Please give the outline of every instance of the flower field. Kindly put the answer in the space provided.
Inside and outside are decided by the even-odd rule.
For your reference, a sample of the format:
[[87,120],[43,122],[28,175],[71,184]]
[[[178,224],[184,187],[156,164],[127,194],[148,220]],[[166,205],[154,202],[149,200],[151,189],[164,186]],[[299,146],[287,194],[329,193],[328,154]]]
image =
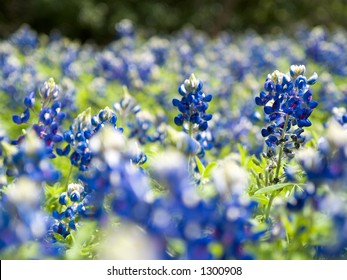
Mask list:
[[200,31],[188,27],[168,36],[153,36],[136,30],[130,21],[124,20],[116,25],[116,39],[104,47],[69,40],[58,33],[43,36],[25,25],[0,44],[0,259],[285,259],[347,259],[347,35],[345,31],[330,32],[322,27],[299,30],[293,38],[282,35],[260,35],[250,31],[243,34],[222,33],[213,38]]

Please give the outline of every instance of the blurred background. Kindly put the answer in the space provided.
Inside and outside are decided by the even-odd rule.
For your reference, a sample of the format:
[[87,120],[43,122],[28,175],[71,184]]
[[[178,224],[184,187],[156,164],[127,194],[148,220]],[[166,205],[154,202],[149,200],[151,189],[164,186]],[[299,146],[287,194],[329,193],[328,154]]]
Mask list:
[[212,36],[223,30],[231,30],[235,32],[241,32],[247,29],[252,29],[260,33],[277,33],[284,31],[288,34],[295,32],[296,28],[303,25],[309,27],[323,25],[330,29],[338,27],[347,28],[347,0],[213,0],[168,0],[164,1],[152,0],[141,1],[137,0],[61,0],[57,1],[51,0],[0,0],[0,37],[5,38],[16,30],[24,23],[28,23],[32,28],[41,33],[48,33],[54,29],[58,30],[65,36],[83,41],[92,40],[100,44],[109,42],[114,36],[114,24],[127,17],[134,22],[136,27],[150,33],[168,33],[173,32],[188,24],[207,32]]

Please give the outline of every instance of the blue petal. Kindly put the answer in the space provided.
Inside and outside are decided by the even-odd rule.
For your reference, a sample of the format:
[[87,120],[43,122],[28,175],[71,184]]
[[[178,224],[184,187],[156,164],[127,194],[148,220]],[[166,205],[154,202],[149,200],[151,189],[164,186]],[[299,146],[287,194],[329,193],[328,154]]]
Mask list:
[[312,76],[307,80],[307,84],[311,85],[315,84],[318,79],[318,75],[315,71]]
[[270,134],[270,132],[266,129],[262,129],[261,132],[262,136],[265,137],[269,136]]
[[264,112],[267,114],[269,114],[273,113],[273,108],[270,106],[265,106],[264,108]]
[[206,122],[204,122],[199,125],[199,130],[201,131],[205,131],[208,127],[208,123]]
[[261,98],[259,97],[255,97],[255,101],[256,105],[260,106],[264,105]]
[[17,124],[22,124],[22,120],[20,116],[16,115],[13,115],[12,118],[13,122]]
[[212,96],[213,95],[209,94],[208,95],[207,94],[203,100],[205,102],[210,102],[212,100]]
[[212,119],[212,114],[205,114],[202,118],[203,120],[208,121]]
[[30,113],[29,109],[27,109],[23,112],[23,116],[22,114],[21,119],[22,123],[24,123],[28,121],[30,117]]
[[186,94],[186,90],[183,84],[178,87],[178,91],[180,95],[185,96]]
[[175,124],[178,126],[182,126],[184,121],[184,120],[182,115],[179,115],[175,117],[174,120]]
[[181,102],[177,99],[173,99],[172,102],[173,106],[178,107],[180,103]]
[[318,102],[316,101],[310,101],[308,104],[308,106],[312,109],[316,108],[318,106]]

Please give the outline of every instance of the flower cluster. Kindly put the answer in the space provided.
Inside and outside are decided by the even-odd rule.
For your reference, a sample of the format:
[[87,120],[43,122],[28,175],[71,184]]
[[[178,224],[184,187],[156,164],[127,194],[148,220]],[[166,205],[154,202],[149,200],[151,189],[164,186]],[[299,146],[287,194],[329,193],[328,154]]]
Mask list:
[[11,37],[11,42],[14,44],[25,54],[32,52],[39,45],[39,41],[37,33],[30,28],[29,26],[24,24],[16,31]]
[[333,115],[336,121],[340,123],[340,125],[345,126],[345,125],[347,122],[347,113],[346,108],[342,107],[336,108],[338,107],[334,107],[332,110]]
[[42,140],[38,138],[34,131],[30,131],[22,142],[17,146],[13,146],[4,141],[2,144],[3,149],[1,157],[4,159],[4,166],[7,170],[7,175],[15,178],[12,182],[2,189],[0,208],[0,250],[12,246],[16,248],[25,242],[32,241],[41,241],[45,238],[51,222],[47,214],[42,210],[42,201],[44,200],[43,187],[46,183],[51,184],[57,182],[60,178],[60,173],[49,163],[49,155]]
[[[137,33],[132,22],[125,20],[115,26],[117,39],[100,48],[88,43],[80,44],[56,34],[41,37],[25,26],[8,40],[0,40],[0,96],[2,107],[0,137],[0,257],[5,258],[127,258],[206,259],[287,258],[345,258],[347,241],[346,172],[347,86],[339,75],[347,76],[346,59],[340,55],[346,51],[346,32],[338,31],[333,35],[321,29],[301,31],[300,44],[284,36],[264,38],[251,31],[241,36],[223,32],[212,40],[202,32],[189,28],[169,36],[149,36]],[[318,78],[317,74],[306,77],[304,65],[292,65],[287,74],[276,71],[268,75],[264,85],[259,84],[259,77],[270,69],[292,61],[304,61],[320,70],[320,85],[315,96],[311,90]],[[178,88],[179,98],[171,91],[181,76],[188,77]],[[213,90],[213,118],[210,112],[212,95],[205,92]],[[54,81],[50,75],[60,78],[59,86]],[[314,114],[319,101],[321,114]],[[200,80],[194,76],[193,71],[201,73]],[[254,102],[248,93],[258,94]],[[178,130],[167,124],[170,118]],[[104,106],[114,103],[112,109]]]
[[145,218],[146,210],[141,208],[144,203],[145,195],[149,190],[149,186],[146,178],[143,173],[139,171],[132,162],[135,154],[137,153],[135,146],[126,147],[125,138],[120,132],[109,127],[106,127],[91,139],[90,148],[94,154],[91,163],[92,168],[90,173],[80,175],[80,179],[84,185],[84,190],[88,197],[88,204],[89,210],[86,216],[96,218],[102,221],[105,216],[105,197],[111,197],[111,205],[119,210],[119,214],[126,215],[131,215],[134,211]]
[[[61,104],[58,99],[59,98],[60,90],[57,84],[55,83],[53,78],[51,78],[45,82],[39,91],[41,98],[41,106],[38,115],[37,123],[33,124],[32,127],[37,134],[45,143],[47,149],[50,153],[50,157],[55,157],[54,152],[53,154],[55,144],[62,141],[63,137],[59,131],[62,123],[66,116],[66,114],[61,111]],[[26,108],[21,115],[13,115],[12,120],[17,124],[28,124],[31,115],[36,113],[35,108],[35,92],[31,92],[24,98],[24,105]],[[13,144],[17,144],[24,138],[21,136],[16,140],[12,141]]]
[[[106,107],[105,109],[98,111],[100,112],[92,117],[91,114],[91,109],[89,108],[77,116],[69,130],[65,131],[63,135],[65,143],[68,142],[64,148],[57,148],[57,154],[61,156],[70,156],[70,161],[72,165],[77,166],[79,170],[83,171],[87,170],[92,157],[92,154],[89,148],[89,139],[97,132],[105,126],[105,124],[110,124],[116,129],[118,129],[116,125],[117,120],[117,116],[115,114],[110,108]],[[70,155],[71,149],[72,151]]]
[[2,143],[4,150],[4,163],[7,168],[7,175],[13,177],[26,176],[35,182],[46,182],[51,184],[57,182],[60,177],[60,173],[54,169],[48,160],[50,153],[47,149],[44,144],[36,135],[35,131],[30,131],[22,142],[17,146],[13,146],[7,143]]
[[123,90],[123,97],[119,101],[114,103],[113,107],[120,118],[128,128],[127,132],[128,138],[135,138],[141,144],[145,144],[148,142],[162,142],[165,137],[165,131],[162,124],[165,122],[165,118],[156,117],[151,114],[147,111],[143,111],[138,103],[133,96],[131,96],[127,88],[124,85]]
[[71,230],[76,230],[76,226],[79,218],[85,216],[87,211],[86,207],[88,203],[88,197],[85,196],[84,187],[80,184],[72,183],[68,185],[67,192],[62,193],[59,198],[59,204],[62,211],[54,210],[52,215],[55,220],[55,222],[52,227],[53,232],[60,235],[65,238],[69,235]]
[[342,182],[347,178],[346,167],[347,158],[346,149],[347,133],[346,129],[342,127],[340,123],[333,120],[328,123],[326,137],[319,138],[318,145],[318,150],[311,148],[307,149],[299,153],[299,160],[309,180],[317,186],[325,182],[330,181],[330,185],[334,186],[336,185],[338,189],[344,188],[344,184]]
[[[166,153],[156,159],[153,163],[151,174],[156,181],[168,191],[156,199],[149,185],[148,176],[132,165],[127,152],[128,147],[123,136],[109,129],[104,129],[99,136],[94,137],[91,145],[95,155],[91,163],[94,167],[93,172],[80,177],[90,198],[89,211],[90,217],[98,218],[101,225],[105,225],[105,220],[109,214],[106,210],[109,206],[117,216],[122,218],[122,222],[138,224],[150,235],[164,244],[160,258],[208,259],[223,258],[235,258],[242,259],[251,257],[242,248],[244,242],[258,239],[262,234],[251,231],[252,225],[248,222],[255,206],[254,202],[243,201],[236,194],[231,197],[217,195],[205,200],[200,197],[190,178],[189,172],[181,167],[187,165],[186,159],[180,154],[176,152]],[[171,240],[180,240],[185,246],[184,252],[172,252],[168,255],[165,249]],[[218,248],[217,254],[212,248]],[[167,158],[173,160],[168,163]]]
[[189,136],[194,137],[201,145],[200,149],[199,154],[202,158],[204,155],[204,147],[210,150],[211,146],[206,143],[211,142],[209,139],[209,135],[205,133],[200,133],[206,131],[208,127],[208,123],[212,118],[212,114],[206,113],[206,111],[208,108],[208,104],[212,99],[212,94],[206,94],[202,91],[203,85],[201,81],[197,79],[194,74],[191,74],[190,78],[185,80],[184,83],[179,86],[178,91],[182,97],[181,100],[175,99],[174,98],[172,102],[175,107],[177,107],[180,112],[174,119],[175,124],[178,126],[182,126]]
[[[312,126],[309,118],[314,108],[316,108],[319,102],[312,100],[312,92],[309,86],[316,83],[318,76],[315,72],[308,80],[304,75],[306,70],[304,65],[292,65],[288,74],[281,73],[277,70],[268,76],[264,85],[265,93],[263,90],[255,99],[256,105],[264,107],[265,114],[270,123],[266,128],[262,129],[261,133],[263,137],[266,137],[266,143],[270,150],[267,155],[271,158],[274,154],[274,149],[278,146],[284,144],[284,152],[289,158],[293,157],[293,148],[299,148],[305,139],[302,135],[303,127]],[[299,127],[290,133],[290,129],[295,126]]]
[[306,52],[307,56],[311,58],[315,61],[326,65],[330,73],[335,73],[339,75],[344,76],[347,74],[346,57],[339,55],[342,53],[346,52],[346,45],[347,41],[344,34],[340,32],[337,32],[332,35],[329,35],[328,32],[321,27],[315,27],[307,36]]
[[43,240],[49,227],[49,220],[44,212],[41,208],[41,202],[43,198],[43,193],[40,185],[30,179],[30,177],[23,176],[9,185],[2,195],[0,207],[0,250],[12,247],[16,248],[28,241]]
[[184,83],[179,86],[178,91],[182,97],[181,100],[173,99],[173,105],[179,109],[180,113],[174,119],[176,125],[181,126],[185,124],[189,126],[184,128],[187,129],[189,134],[191,134],[198,130],[199,131],[205,131],[208,127],[208,121],[212,119],[212,114],[207,114],[206,111],[208,108],[208,104],[212,99],[212,94],[205,94],[202,90],[203,85],[201,81],[197,79],[193,73],[189,79],[185,80]]

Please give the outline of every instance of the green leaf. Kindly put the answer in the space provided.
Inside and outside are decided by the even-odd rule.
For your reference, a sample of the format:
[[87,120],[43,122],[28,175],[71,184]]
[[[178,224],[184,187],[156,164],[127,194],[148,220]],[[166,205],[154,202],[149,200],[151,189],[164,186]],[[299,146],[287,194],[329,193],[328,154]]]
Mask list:
[[65,243],[66,241],[63,236],[57,233],[54,233],[54,238],[59,242]]
[[238,149],[241,157],[241,164],[243,167],[246,163],[247,155],[247,151],[241,144],[237,144]]
[[294,185],[291,183],[284,183],[280,184],[276,184],[265,187],[260,189],[255,192],[255,195],[267,193],[271,193],[277,190],[283,189],[285,187],[290,185]]
[[204,173],[202,175],[203,178],[209,178],[211,175],[213,171],[217,165],[217,162],[210,162],[206,167]]
[[205,168],[203,164],[197,156],[195,156],[195,158],[199,172],[202,176],[203,175],[205,171]]
[[258,194],[253,196],[252,195],[251,199],[256,201],[263,205],[267,205],[269,201],[269,199],[263,194]]

